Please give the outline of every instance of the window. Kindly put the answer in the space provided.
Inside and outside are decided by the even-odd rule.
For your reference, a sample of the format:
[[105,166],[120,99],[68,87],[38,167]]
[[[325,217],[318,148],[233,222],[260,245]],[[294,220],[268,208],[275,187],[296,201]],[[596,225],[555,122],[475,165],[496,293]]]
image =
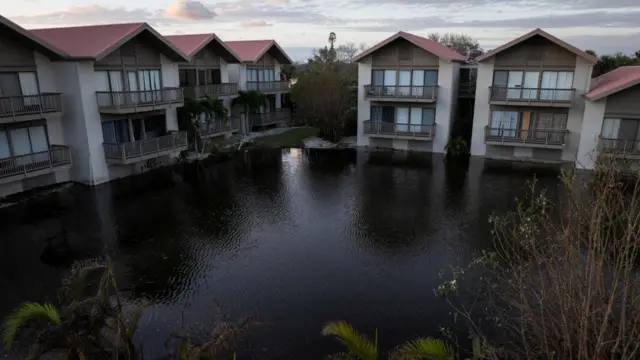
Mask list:
[[373,88],[369,91],[375,96],[395,96],[396,92],[401,96],[420,96],[433,97],[435,94],[435,86],[437,86],[437,70],[420,70],[416,69],[398,70],[376,70],[372,70],[372,84]]
[[27,110],[30,108],[39,106],[39,98],[34,95],[39,95],[37,76],[35,72],[8,72],[6,73],[0,73],[0,96],[15,96],[16,98],[12,99],[10,104],[6,104],[6,109],[0,110],[0,111],[5,112],[12,108],[15,110]]
[[492,99],[534,99],[567,101],[571,99],[572,94],[573,72],[543,71],[544,72],[514,70],[510,71],[502,70],[496,70],[494,74],[492,94]]
[[118,144],[130,142],[131,140],[129,134],[129,121],[126,119],[119,120],[108,121],[102,122],[103,138],[104,143],[114,143]]
[[490,136],[509,137],[517,138],[525,140],[529,139],[561,141],[564,139],[564,131],[566,130],[568,114],[560,112],[556,113],[524,111],[520,112],[510,111],[493,111],[491,117],[490,132]]
[[371,121],[375,122],[394,123],[394,114],[395,110],[393,106],[371,106]]
[[[557,100],[566,101],[570,100],[573,93],[570,89],[572,88],[573,80],[573,72],[564,72],[542,71],[542,78],[540,87],[545,90],[541,90],[540,98],[547,100]],[[552,90],[557,89],[559,90]]]
[[502,111],[492,111],[490,134],[493,136],[515,137],[518,123],[518,112]]
[[43,125],[32,125],[32,126],[16,128],[0,126],[0,159],[31,154],[36,154],[27,157],[23,157],[16,160],[16,165],[22,165],[45,161],[49,161],[49,144],[45,126]]

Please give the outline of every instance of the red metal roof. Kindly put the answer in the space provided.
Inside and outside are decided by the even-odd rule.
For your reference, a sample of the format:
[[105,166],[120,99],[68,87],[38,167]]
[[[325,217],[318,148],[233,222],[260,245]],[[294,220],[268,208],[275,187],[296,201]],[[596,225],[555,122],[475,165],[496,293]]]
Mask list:
[[640,84],[640,66],[624,66],[616,69],[610,72],[593,79],[591,89],[585,96],[589,100],[595,101],[638,84]]
[[188,60],[184,54],[176,48],[150,26],[145,23],[125,23],[121,24],[113,24],[71,27],[40,29],[34,29],[29,31],[40,39],[65,52],[75,58],[88,58],[98,60],[107,55],[120,46],[142,32],[147,31],[151,33],[166,52],[164,53],[169,55],[176,60],[183,61]]
[[177,35],[171,35],[164,37],[177,48],[188,56],[194,56],[204,47],[214,41],[224,50],[225,54],[219,54],[228,62],[242,62],[242,59],[225,43],[212,33],[207,34],[199,34]]
[[386,39],[360,54],[353,61],[358,61],[395,40],[402,38],[410,42],[424,50],[429,52],[441,58],[452,61],[465,61],[466,57],[459,53],[446,47],[438,42],[419,36],[402,31],[401,31]]
[[278,51],[277,61],[281,64],[291,64],[292,60],[288,56],[275,40],[247,40],[245,41],[226,41],[225,43],[245,62],[255,62],[265,53],[273,47],[275,47]]
[[61,49],[56,48],[50,44],[33,35],[32,33],[6,18],[0,15],[0,32],[4,33],[6,31],[14,32],[20,36],[25,39],[38,50],[51,58],[62,59],[68,57],[68,54],[64,53]]

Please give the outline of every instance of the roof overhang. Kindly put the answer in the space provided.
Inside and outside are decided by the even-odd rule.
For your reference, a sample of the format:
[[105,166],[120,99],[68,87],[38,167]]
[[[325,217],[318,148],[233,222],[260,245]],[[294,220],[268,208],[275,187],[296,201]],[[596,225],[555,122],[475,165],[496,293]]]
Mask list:
[[48,57],[53,60],[61,60],[65,59],[69,57],[69,55],[62,51],[41,40],[37,37],[18,25],[14,23],[8,19],[0,15],[0,29],[3,27],[10,30],[10,31],[27,40],[31,45],[35,49],[44,54]]
[[214,50],[214,53],[220,56],[228,63],[242,63],[242,61],[238,55],[227,45],[219,38],[215,34],[211,34],[209,38],[188,55],[191,57],[195,56],[197,53],[207,46],[211,46]]
[[98,61],[102,59],[135,37],[144,33],[148,33],[154,41],[156,46],[160,48],[162,53],[173,61],[182,62],[189,62],[190,58],[185,54],[183,53],[149,25],[145,23],[126,35],[91,59]]
[[291,65],[293,62],[292,60],[280,46],[276,42],[272,40],[269,45],[265,46],[265,47],[253,60],[249,61],[245,61],[245,63],[253,64],[258,62],[259,58],[260,59],[268,52],[275,57],[279,64]]
[[499,53],[525,41],[536,36],[540,36],[557,45],[571,52],[592,64],[597,63],[597,58],[558,38],[550,34],[543,30],[538,28],[528,33],[502,45],[493,50],[486,53],[480,56],[476,59],[477,62],[481,62]]
[[627,83],[622,84],[619,86],[614,87],[595,96],[589,96],[588,93],[584,95],[585,98],[590,101],[597,101],[604,98],[632,87],[640,84],[640,78],[634,80]]

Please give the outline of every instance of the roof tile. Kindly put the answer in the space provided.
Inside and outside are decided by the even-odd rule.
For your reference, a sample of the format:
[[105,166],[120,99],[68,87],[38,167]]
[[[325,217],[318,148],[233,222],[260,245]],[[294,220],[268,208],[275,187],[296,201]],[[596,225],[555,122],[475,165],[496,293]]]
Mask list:
[[259,55],[264,52],[265,49],[270,46],[276,41],[273,40],[248,40],[244,41],[226,41],[225,43],[240,57],[242,61],[256,61]]
[[608,73],[602,75],[596,78],[592,79],[591,90],[585,94],[585,97],[590,100],[597,100],[604,97],[625,89],[636,84],[640,84],[640,66],[624,66],[616,69]]

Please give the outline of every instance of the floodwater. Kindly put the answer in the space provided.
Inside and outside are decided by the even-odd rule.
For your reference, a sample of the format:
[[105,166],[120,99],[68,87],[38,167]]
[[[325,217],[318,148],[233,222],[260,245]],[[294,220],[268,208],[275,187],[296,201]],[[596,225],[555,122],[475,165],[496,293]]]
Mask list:
[[73,260],[109,255],[115,266],[119,285],[131,299],[150,300],[135,341],[143,345],[145,358],[157,358],[166,353],[165,341],[170,334],[183,328],[199,336],[211,330],[221,308],[231,319],[252,315],[264,323],[250,331],[239,353],[238,359],[320,359],[339,349],[334,342],[319,335],[324,322],[343,319],[371,337],[376,329],[383,350],[417,336],[438,336],[438,327],[453,325],[447,303],[432,292],[441,281],[437,272],[468,263],[479,250],[491,246],[489,215],[513,208],[513,197],[522,196],[534,173],[554,197],[561,191],[557,171],[490,163],[473,158],[468,165],[446,165],[441,157],[407,153],[345,150],[288,150],[242,152],[234,160],[199,170],[195,167],[164,169],[94,188],[77,185],[32,201],[0,210],[0,317],[24,301],[56,301],[57,285]]

